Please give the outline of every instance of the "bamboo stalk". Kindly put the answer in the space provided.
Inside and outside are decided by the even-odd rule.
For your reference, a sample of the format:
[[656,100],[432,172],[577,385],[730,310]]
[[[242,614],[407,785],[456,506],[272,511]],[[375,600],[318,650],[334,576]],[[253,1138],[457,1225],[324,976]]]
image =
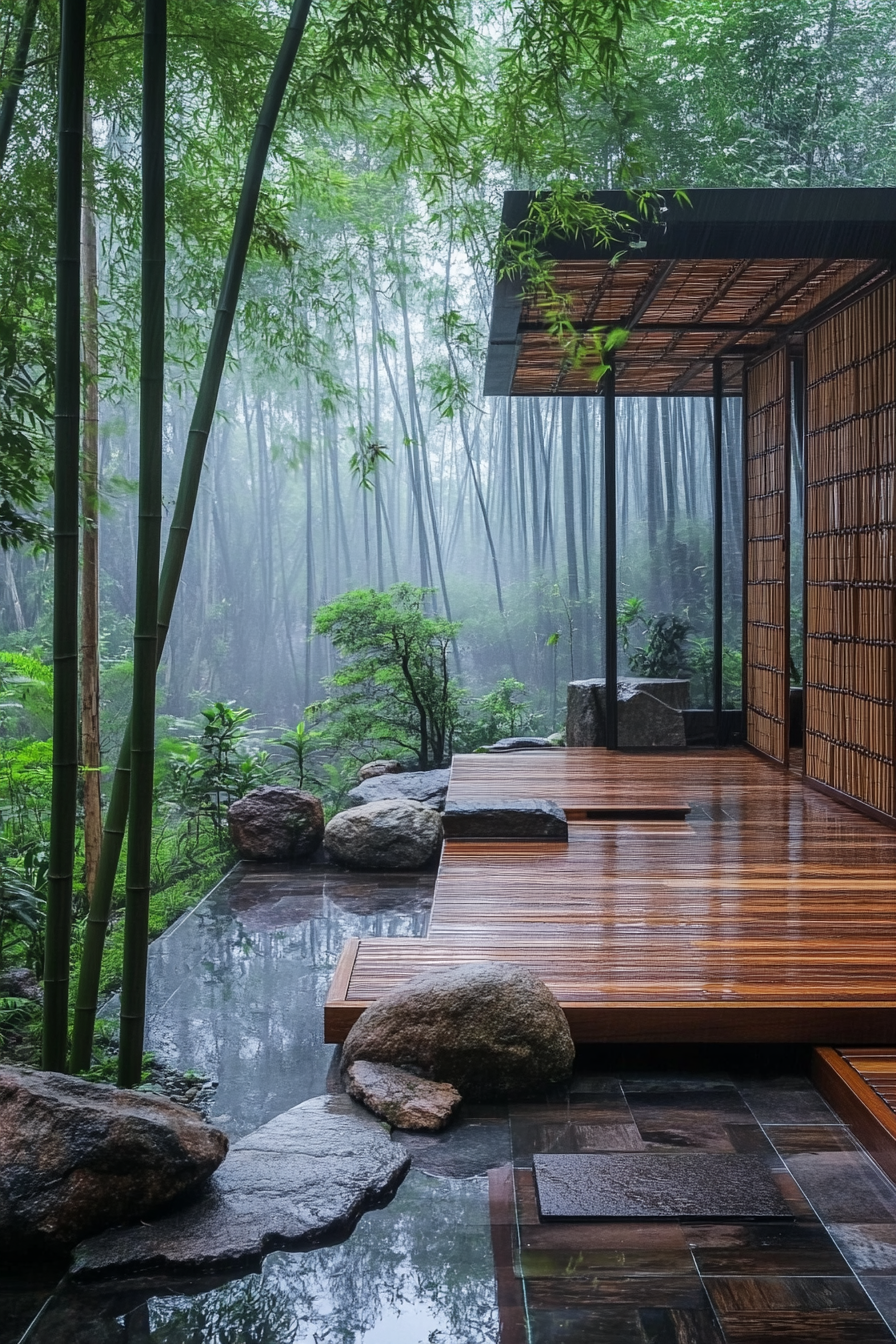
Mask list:
[[40,0],[26,0],[20,26],[18,39],[7,83],[0,106],[0,171],[3,164],[26,67]]
[[[313,0],[295,0],[284,38],[270,78],[250,149],[220,294],[187,443],[181,477],[159,583],[156,659],[160,659],[167,635],[185,557],[206,452],[257,209],[258,200],[272,135]],[[129,808],[131,732],[128,724],[114,775],[95,890],[86,926],[73,1031],[72,1069],[82,1070],[89,1067],[106,930]]]
[[[98,456],[99,366],[98,327],[97,238],[90,165],[88,160],[82,209],[82,272],[84,316],[82,337],[86,393],[83,421],[81,499],[82,515],[81,621],[80,644],[81,718],[81,751],[84,824],[84,879],[87,898],[91,899],[95,883],[102,838],[102,805],[100,781],[101,756],[99,715],[100,695],[99,664],[99,535]],[[85,107],[85,140],[89,147],[92,143],[89,107]]]
[[80,248],[86,0],[62,0],[58,104],[58,176],[57,185],[55,453],[54,474],[53,757],[45,963],[42,1062],[45,1070],[66,1070],[73,874],[77,794],[79,705],[78,686],[78,580],[81,365],[80,360]]
[[143,1051],[151,867],[159,558],[161,545],[165,332],[165,105],[167,49],[167,0],[144,0],[142,148],[142,239],[139,507],[133,685],[131,719],[131,773],[118,1072],[119,1087],[133,1087],[140,1083]]

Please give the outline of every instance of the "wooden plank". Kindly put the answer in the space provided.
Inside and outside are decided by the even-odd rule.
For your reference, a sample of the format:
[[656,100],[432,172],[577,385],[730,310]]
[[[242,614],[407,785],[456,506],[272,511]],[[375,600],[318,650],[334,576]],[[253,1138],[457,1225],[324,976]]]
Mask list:
[[324,1041],[343,1042],[359,1013],[347,1010],[345,1004],[360,945],[360,938],[351,937],[346,940],[339,958],[328,992],[324,1008]]
[[[453,759],[447,801],[464,801],[485,798],[549,798],[568,812],[593,810],[640,812],[646,809],[665,812],[687,812],[687,802],[674,776],[656,756],[621,754],[588,747],[495,754],[456,755]],[[634,776],[628,766],[633,759],[638,762]]]
[[817,1088],[883,1170],[891,1179],[896,1180],[896,1114],[847,1060],[837,1051],[828,1047],[819,1047],[813,1053],[812,1077]]
[[692,752],[674,757],[618,756],[582,749],[504,757],[460,758],[451,788],[477,787],[493,773],[496,790],[506,793],[517,766],[522,784],[547,797],[572,788],[624,788],[642,800],[664,790],[691,804],[689,821],[626,820],[570,823],[568,847],[535,842],[447,841],[443,849],[427,939],[361,939],[342,1000],[332,994],[327,1013],[327,1040],[341,1040],[364,1006],[419,973],[484,959],[526,964],[550,986],[566,1012],[577,1041],[788,1041],[886,1044],[896,1040],[896,913],[892,900],[896,833],[803,787],[799,779],[743,750]]

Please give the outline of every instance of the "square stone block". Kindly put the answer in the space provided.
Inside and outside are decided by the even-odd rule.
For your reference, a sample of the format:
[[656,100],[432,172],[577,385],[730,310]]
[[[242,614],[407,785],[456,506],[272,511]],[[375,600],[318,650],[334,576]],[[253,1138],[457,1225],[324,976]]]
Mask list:
[[543,1219],[663,1219],[792,1219],[792,1214],[763,1159],[750,1155],[705,1152],[685,1154],[535,1154],[534,1169],[540,1214]]

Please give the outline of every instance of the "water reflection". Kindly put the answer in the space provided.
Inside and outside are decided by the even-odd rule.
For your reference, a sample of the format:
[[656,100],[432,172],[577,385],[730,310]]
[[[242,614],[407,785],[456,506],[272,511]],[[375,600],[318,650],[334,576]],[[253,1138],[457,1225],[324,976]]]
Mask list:
[[339,1246],[313,1252],[269,1255],[260,1275],[251,1275],[197,1297],[152,1298],[148,1303],[146,1335],[128,1334],[128,1340],[144,1338],[154,1344],[316,1344],[490,1344],[497,1339],[498,1327],[488,1215],[487,1179],[441,1180],[413,1171],[388,1208],[366,1215],[350,1239]]
[[325,1091],[334,1048],[323,1043],[323,1006],[339,954],[347,937],[425,935],[435,874],[351,874],[332,869],[240,864],[206,901],[152,946],[149,971],[147,1047],[180,1068],[196,1068],[219,1079],[212,1119],[235,1139],[289,1108]]
[[487,1178],[445,1179],[412,1170],[390,1206],[364,1215],[350,1239],[340,1245],[305,1253],[276,1253],[266,1258],[261,1272],[223,1282],[171,1279],[80,1288],[66,1284],[49,1302],[27,1336],[27,1344],[235,1344],[497,1344],[499,1329],[489,1219]]

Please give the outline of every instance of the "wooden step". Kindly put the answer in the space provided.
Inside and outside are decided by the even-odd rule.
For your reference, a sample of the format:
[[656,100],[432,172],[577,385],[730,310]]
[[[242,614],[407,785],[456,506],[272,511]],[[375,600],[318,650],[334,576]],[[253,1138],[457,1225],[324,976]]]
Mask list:
[[896,1098],[896,1049],[886,1047],[837,1050],[829,1047],[818,1047],[813,1053],[813,1079],[819,1091],[881,1168],[892,1180],[896,1181],[896,1113],[893,1108]]

